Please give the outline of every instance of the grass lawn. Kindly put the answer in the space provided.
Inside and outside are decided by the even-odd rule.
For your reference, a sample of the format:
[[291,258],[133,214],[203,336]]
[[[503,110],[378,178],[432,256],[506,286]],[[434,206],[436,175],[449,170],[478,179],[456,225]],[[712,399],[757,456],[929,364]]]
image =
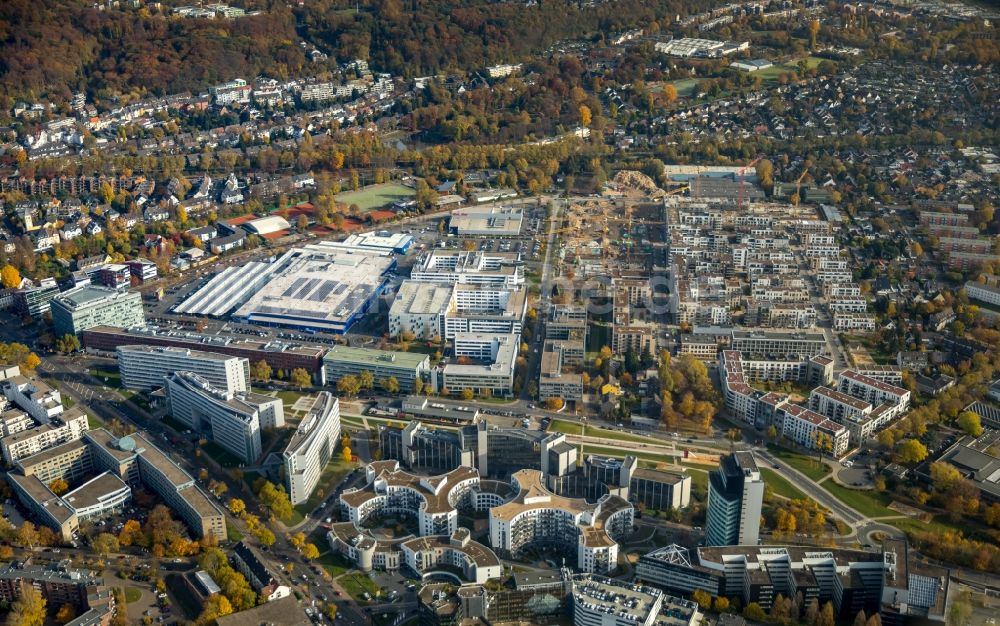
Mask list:
[[819,481],[828,475],[831,471],[828,466],[820,462],[818,458],[794,452],[774,446],[769,446],[769,452],[814,481]]
[[353,463],[344,461],[336,452],[323,471],[312,494],[306,502],[295,507],[296,512],[300,515],[311,513],[325,498],[331,497],[336,486],[342,479],[357,466]]
[[244,536],[239,530],[231,521],[227,519],[226,522],[227,536],[229,541],[238,542],[243,540]]
[[284,405],[290,407],[296,403],[296,402],[303,394],[294,391],[288,390],[277,391],[277,397],[281,399]]
[[281,520],[286,526],[291,527],[295,526],[300,523],[304,520],[304,515],[299,511],[293,507],[291,513],[288,517],[284,518],[280,518]]
[[87,415],[88,421],[88,426],[90,430],[94,430],[102,428],[105,426],[104,422],[98,418],[88,413]]
[[119,373],[115,371],[107,370],[96,368],[92,368],[88,372],[96,378],[104,382],[107,386],[115,388],[121,388],[121,378]]
[[124,594],[126,603],[131,603],[138,602],[142,596],[142,591],[134,587],[124,587]]
[[363,598],[362,594],[367,592],[373,599],[380,590],[373,580],[361,574],[347,574],[337,579],[337,581],[357,602],[366,602]]
[[772,469],[768,468],[760,468],[767,485],[770,487],[775,494],[791,499],[808,499],[806,495],[792,484]]
[[550,432],[557,432],[572,435],[579,435],[583,434],[583,427],[581,423],[556,419],[551,422],[549,429]]
[[345,574],[348,570],[352,569],[352,565],[331,551],[328,551],[321,555],[317,560],[332,577],[336,578]]
[[870,517],[879,517],[890,516],[899,514],[886,508],[892,501],[892,497],[882,492],[855,490],[837,484],[831,480],[820,485],[845,504],[853,508],[863,515]]
[[415,195],[415,190],[397,183],[383,183],[385,184],[372,185],[360,190],[341,193],[334,198],[338,201],[349,205],[357,204],[363,212],[384,206],[403,198],[409,198]]
[[666,84],[672,84],[676,90],[678,97],[691,97],[694,93],[695,88],[699,82],[698,79],[691,78],[687,79],[683,79],[670,81]]

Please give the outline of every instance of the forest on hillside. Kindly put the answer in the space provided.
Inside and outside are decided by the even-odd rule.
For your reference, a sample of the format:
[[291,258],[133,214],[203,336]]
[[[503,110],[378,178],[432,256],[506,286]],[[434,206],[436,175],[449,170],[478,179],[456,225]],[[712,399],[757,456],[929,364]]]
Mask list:
[[[152,12],[146,7],[99,10],[79,0],[5,0],[0,3],[0,107],[7,108],[17,99],[67,102],[73,93],[85,91],[91,100],[105,102],[117,96],[138,97],[199,90],[234,77],[250,78],[262,74],[276,78],[328,73],[339,60],[368,59],[374,70],[406,76],[476,69],[495,63],[520,61],[563,40],[595,37],[644,25],[658,18],[695,11],[710,2],[689,3],[682,0],[614,0],[587,7],[574,2],[545,0],[531,7],[521,2],[493,2],[486,0],[376,0],[356,3],[345,0],[312,0],[299,8],[274,0],[255,4],[262,14],[232,19],[193,19]],[[331,55],[329,61],[310,64],[299,42],[306,40]]]

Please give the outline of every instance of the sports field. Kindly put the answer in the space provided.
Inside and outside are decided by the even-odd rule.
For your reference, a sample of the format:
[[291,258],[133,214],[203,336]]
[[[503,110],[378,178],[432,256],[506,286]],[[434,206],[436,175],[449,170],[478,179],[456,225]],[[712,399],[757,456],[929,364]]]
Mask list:
[[401,199],[412,197],[415,193],[413,189],[397,183],[385,183],[366,187],[357,191],[353,191],[342,193],[336,196],[337,201],[348,205],[357,204],[363,212],[384,206]]

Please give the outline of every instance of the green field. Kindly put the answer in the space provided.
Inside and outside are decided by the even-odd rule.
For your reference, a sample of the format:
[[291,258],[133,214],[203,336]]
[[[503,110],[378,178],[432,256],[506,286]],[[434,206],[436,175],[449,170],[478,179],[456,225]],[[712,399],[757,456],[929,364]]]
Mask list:
[[326,498],[332,494],[337,484],[350,472],[355,468],[355,464],[343,460],[338,449],[324,469],[317,483],[317,487],[307,501],[295,507],[296,512],[300,516],[311,512]]
[[583,428],[581,423],[577,422],[572,422],[564,420],[554,419],[549,426],[549,431],[563,433],[569,435],[579,435],[583,434]]
[[342,193],[334,198],[338,201],[349,205],[356,204],[364,211],[369,211],[376,208],[382,207],[400,199],[412,197],[415,193],[413,189],[397,183],[386,183],[369,186],[361,190]]
[[892,503],[892,497],[880,492],[869,490],[856,490],[844,487],[830,480],[825,482],[820,485],[842,502],[868,517],[880,517],[900,515],[886,507]]
[[142,595],[141,590],[134,587],[124,587],[124,594],[126,603],[132,603],[137,602],[141,599]]
[[238,542],[243,540],[244,536],[232,522],[227,519],[226,523],[227,535],[229,541]]
[[694,93],[695,88],[699,82],[698,79],[691,78],[687,79],[683,79],[670,81],[666,84],[672,84],[676,90],[678,97],[691,97]]
[[807,496],[790,482],[785,479],[772,469],[768,468],[760,468],[766,483],[771,489],[774,494],[790,499],[803,499],[808,500]]
[[339,556],[328,550],[319,557],[316,561],[334,578],[341,576],[353,567]]
[[769,446],[769,452],[814,481],[818,481],[826,477],[830,472],[830,468],[819,461],[818,457],[808,456],[781,448],[774,446]]
[[360,574],[348,574],[337,579],[337,581],[344,589],[350,595],[358,602],[368,602],[363,599],[362,593],[368,592],[374,599],[380,590],[373,580]]

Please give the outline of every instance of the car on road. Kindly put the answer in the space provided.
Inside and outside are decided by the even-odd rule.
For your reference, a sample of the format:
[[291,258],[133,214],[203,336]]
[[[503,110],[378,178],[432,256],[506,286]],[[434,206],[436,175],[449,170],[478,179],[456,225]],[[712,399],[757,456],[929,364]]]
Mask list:
[[775,463],[772,467],[775,469],[781,469],[781,466],[779,464]]

